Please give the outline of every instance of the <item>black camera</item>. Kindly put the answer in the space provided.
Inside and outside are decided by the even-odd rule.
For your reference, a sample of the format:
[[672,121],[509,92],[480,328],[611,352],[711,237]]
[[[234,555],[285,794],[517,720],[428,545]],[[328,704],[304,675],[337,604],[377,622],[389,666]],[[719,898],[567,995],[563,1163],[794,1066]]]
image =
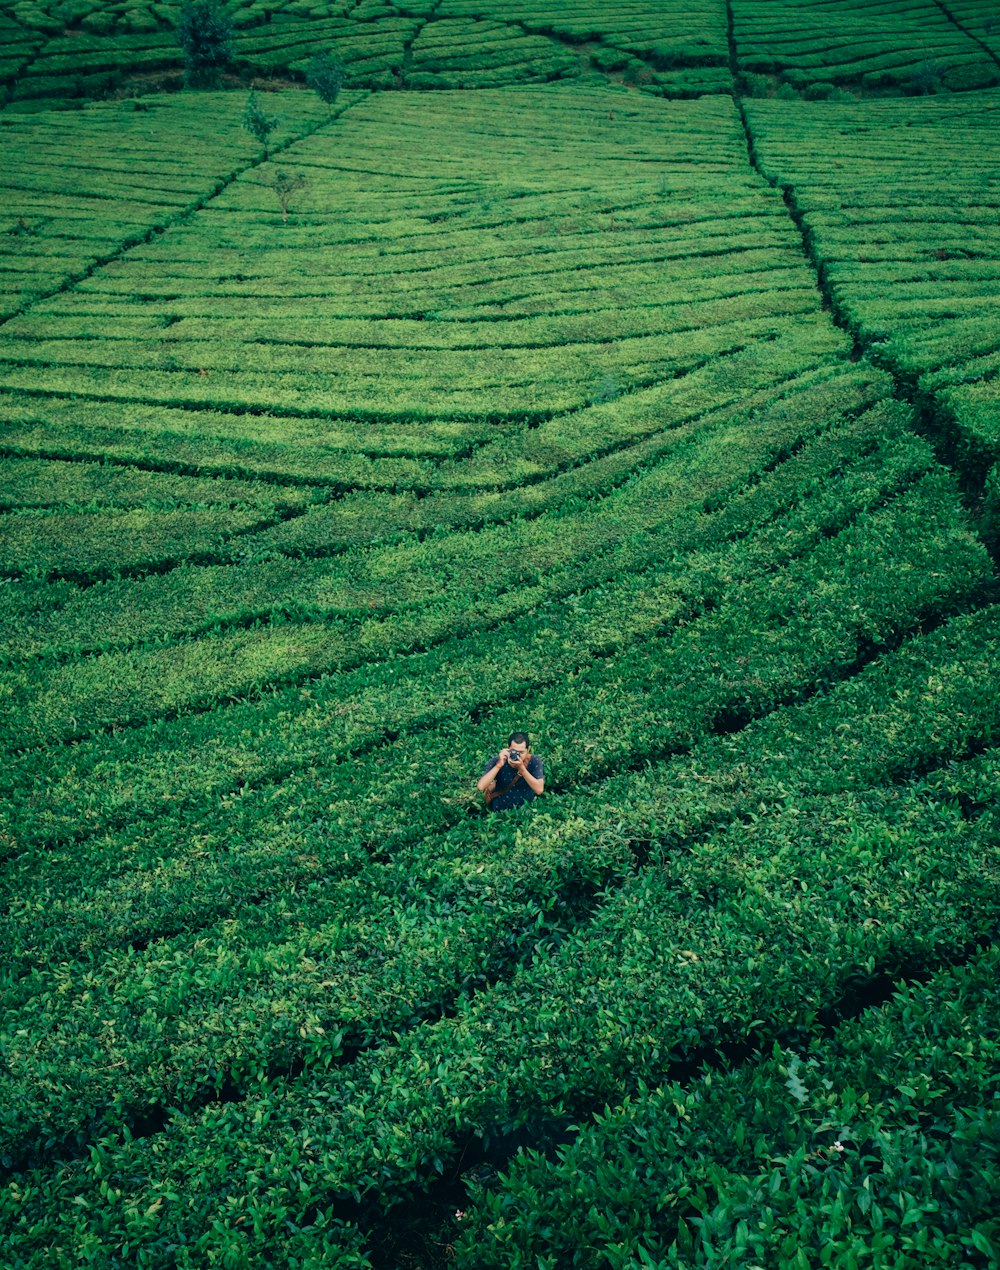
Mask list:
[[522,756],[522,752],[518,750],[509,750],[509,762],[514,763],[518,762]]

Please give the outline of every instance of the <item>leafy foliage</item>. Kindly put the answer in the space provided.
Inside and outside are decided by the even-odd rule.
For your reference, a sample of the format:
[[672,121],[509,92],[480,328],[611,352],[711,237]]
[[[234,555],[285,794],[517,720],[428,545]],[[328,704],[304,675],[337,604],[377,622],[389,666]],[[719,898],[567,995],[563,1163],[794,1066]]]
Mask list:
[[184,0],[177,26],[177,38],[183,50],[185,59],[185,80],[188,88],[207,89],[220,87],[222,74],[233,58],[232,27],[228,13],[217,0]]
[[271,134],[280,122],[277,116],[267,114],[261,105],[255,91],[251,90],[248,96],[243,119],[243,127],[248,132],[262,145],[265,159],[267,158],[269,141]]
[[346,69],[341,61],[331,53],[325,51],[316,55],[309,64],[306,70],[306,83],[327,105],[332,106],[336,101],[347,75]]
[[268,182],[269,187],[273,190],[277,198],[281,210],[283,223],[287,224],[289,209],[294,196],[308,187],[308,181],[303,173],[290,173],[283,170],[277,170]]
[[[343,52],[350,83],[480,84],[478,92],[365,94],[343,87],[333,112],[308,93],[282,96],[281,172],[239,128],[242,94],[177,94],[4,123],[14,196],[0,235],[12,264],[0,343],[1,946],[0,1218],[5,1264],[227,1265],[532,1267],[862,1263],[883,1254],[949,1269],[994,1258],[995,958],[984,948],[996,920],[1000,713],[995,567],[969,513],[996,475],[988,192],[974,178],[996,106],[992,98],[863,100],[664,99],[730,81],[725,12],[509,0],[483,22],[464,0],[414,2],[405,18],[374,1],[338,11],[235,12],[242,64],[303,69],[318,44]],[[485,816],[473,784],[484,758],[525,719],[546,762],[547,792],[522,814]],[[781,83],[805,96],[838,79],[787,65]],[[490,89],[550,73],[590,81]],[[948,176],[931,183],[928,157],[948,152]],[[308,215],[287,215],[307,175]],[[947,201],[948,181],[980,198]]]

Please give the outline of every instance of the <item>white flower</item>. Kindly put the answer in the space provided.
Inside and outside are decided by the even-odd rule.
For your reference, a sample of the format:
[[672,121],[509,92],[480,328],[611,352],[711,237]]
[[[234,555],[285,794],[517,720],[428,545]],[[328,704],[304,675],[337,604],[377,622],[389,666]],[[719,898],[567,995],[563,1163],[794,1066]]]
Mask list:
[[833,1145],[832,1150],[839,1152],[843,1152],[845,1148],[842,1142],[838,1140]]

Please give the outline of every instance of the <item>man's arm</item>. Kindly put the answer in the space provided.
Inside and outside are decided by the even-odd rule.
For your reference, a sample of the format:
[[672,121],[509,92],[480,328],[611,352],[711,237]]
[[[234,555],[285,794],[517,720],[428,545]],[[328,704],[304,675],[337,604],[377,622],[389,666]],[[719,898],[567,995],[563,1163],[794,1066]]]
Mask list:
[[492,786],[507,760],[509,753],[508,749],[500,750],[500,752],[494,765],[484,773],[477,783],[477,788],[483,793]]
[[529,771],[529,766],[535,756],[524,756],[516,766],[520,772],[522,777],[527,785],[538,795],[542,793],[544,789],[544,776],[536,776]]

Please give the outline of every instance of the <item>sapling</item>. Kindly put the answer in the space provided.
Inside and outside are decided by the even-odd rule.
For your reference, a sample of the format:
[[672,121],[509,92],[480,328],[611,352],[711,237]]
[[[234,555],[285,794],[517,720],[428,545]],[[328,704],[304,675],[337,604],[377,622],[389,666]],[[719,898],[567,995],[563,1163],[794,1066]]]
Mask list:
[[287,224],[290,203],[294,194],[306,188],[308,183],[304,175],[300,173],[291,174],[279,170],[270,181],[266,182],[269,188],[273,189],[278,199],[282,214],[283,224]]
[[270,135],[279,122],[278,117],[269,115],[263,110],[258,101],[255,92],[252,88],[249,94],[243,119],[243,128],[257,139],[263,147],[265,160],[268,156],[268,145]]

